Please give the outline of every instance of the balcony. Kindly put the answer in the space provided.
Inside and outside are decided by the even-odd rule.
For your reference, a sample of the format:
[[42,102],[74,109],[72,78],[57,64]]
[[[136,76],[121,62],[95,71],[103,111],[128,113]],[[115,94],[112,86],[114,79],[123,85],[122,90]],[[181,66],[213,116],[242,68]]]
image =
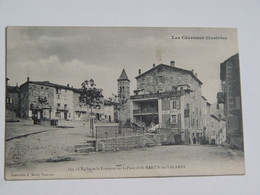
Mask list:
[[181,96],[181,91],[172,91],[168,92],[162,92],[146,94],[136,95],[130,96],[131,101],[132,100],[136,100],[151,99],[158,99],[170,97],[176,97]]
[[158,109],[156,108],[142,108],[144,109],[139,109],[133,110],[133,114],[136,115],[145,115],[158,114]]
[[43,96],[39,96],[38,99],[38,100],[40,103],[44,103],[47,102],[47,97]]

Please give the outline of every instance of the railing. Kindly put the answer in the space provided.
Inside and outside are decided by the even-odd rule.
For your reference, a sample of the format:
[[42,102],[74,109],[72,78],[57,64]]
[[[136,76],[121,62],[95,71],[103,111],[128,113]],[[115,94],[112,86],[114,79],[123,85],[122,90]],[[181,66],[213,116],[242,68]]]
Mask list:
[[140,114],[141,112],[141,110],[133,110],[133,114]]
[[133,110],[133,114],[146,114],[151,113],[155,114],[158,113],[158,109],[156,108],[142,108],[144,109]]
[[150,98],[154,99],[163,98],[175,96],[179,96],[181,95],[181,91],[172,91],[168,92],[152,93],[148,94],[136,95],[130,96],[130,97],[131,100],[135,100],[147,98],[151,99]]

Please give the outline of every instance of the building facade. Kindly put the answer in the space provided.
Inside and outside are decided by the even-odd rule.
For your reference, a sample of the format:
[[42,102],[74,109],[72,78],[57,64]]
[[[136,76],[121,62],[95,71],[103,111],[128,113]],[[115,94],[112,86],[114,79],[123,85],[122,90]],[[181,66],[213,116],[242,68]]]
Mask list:
[[17,117],[19,116],[19,94],[20,90],[18,86],[10,86],[8,85],[8,81],[9,79],[7,77],[6,82],[6,120],[9,121],[13,120]]
[[239,58],[239,54],[235,54],[235,55],[231,57],[222,63],[220,65],[220,78],[222,86],[222,92],[218,93],[217,97],[218,99],[218,104],[224,104],[224,111],[226,120],[227,138],[227,142],[233,147],[243,150],[243,133],[242,118],[241,95],[240,81]]
[[205,104],[205,99],[203,101],[201,87],[202,83],[194,72],[175,67],[175,62],[172,60],[170,65],[160,64],[143,73],[139,69],[139,74],[136,78],[137,82],[137,89],[134,91],[135,95],[131,96],[131,118],[134,123],[142,123],[147,126],[151,126],[155,124],[159,124],[161,128],[165,130],[166,133],[172,133],[183,142],[191,144],[199,143],[202,140],[204,127],[205,125],[203,121],[203,111],[206,116],[206,105],[203,110],[203,104]]
[[[22,118],[31,118],[35,121],[56,119],[73,120],[87,120],[91,111],[90,107],[79,101],[81,100],[79,99],[81,90],[68,86],[70,85],[65,86],[52,83],[45,81],[30,81],[28,77],[27,82],[26,82],[20,86],[20,101],[19,106],[20,114]],[[103,113],[103,104],[98,107],[91,110],[96,114],[96,117],[99,121],[102,117]]]
[[104,113],[103,117],[106,122],[115,122],[115,113],[114,104],[110,101],[108,100],[104,100]]

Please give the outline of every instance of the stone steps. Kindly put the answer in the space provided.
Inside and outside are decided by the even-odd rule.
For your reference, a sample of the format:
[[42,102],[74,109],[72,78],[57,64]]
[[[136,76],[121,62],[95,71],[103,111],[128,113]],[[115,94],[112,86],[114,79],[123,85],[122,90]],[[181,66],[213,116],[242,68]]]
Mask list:
[[158,145],[155,141],[147,137],[144,137],[145,145],[145,146],[150,147]]
[[96,141],[90,140],[87,141],[81,144],[75,145],[75,152],[84,153],[86,153],[96,151],[95,142]]
[[75,149],[75,152],[82,153],[87,153],[96,151],[96,148],[94,147],[83,147]]
[[82,148],[90,147],[94,147],[94,145],[89,143],[84,143],[86,144],[81,144],[75,145],[75,149]]

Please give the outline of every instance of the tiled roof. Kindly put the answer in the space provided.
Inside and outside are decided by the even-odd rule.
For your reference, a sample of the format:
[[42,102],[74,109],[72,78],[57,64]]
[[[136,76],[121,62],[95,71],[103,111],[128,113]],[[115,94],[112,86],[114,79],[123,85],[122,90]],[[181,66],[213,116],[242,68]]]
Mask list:
[[66,89],[80,92],[82,90],[80,89],[71,87],[57,84],[49,82],[50,81],[28,81],[26,82],[19,87],[21,87],[26,84],[28,83],[40,85],[47,86],[51,87],[58,88]]
[[[35,84],[39,85],[52,87],[57,88],[65,89],[74,91],[75,92],[79,92],[79,93],[83,91],[83,89],[79,88],[75,88],[68,86],[61,85],[49,82],[50,81],[28,81],[26,82],[19,87],[21,87],[26,84],[28,83]],[[101,93],[100,97],[104,97]]]

